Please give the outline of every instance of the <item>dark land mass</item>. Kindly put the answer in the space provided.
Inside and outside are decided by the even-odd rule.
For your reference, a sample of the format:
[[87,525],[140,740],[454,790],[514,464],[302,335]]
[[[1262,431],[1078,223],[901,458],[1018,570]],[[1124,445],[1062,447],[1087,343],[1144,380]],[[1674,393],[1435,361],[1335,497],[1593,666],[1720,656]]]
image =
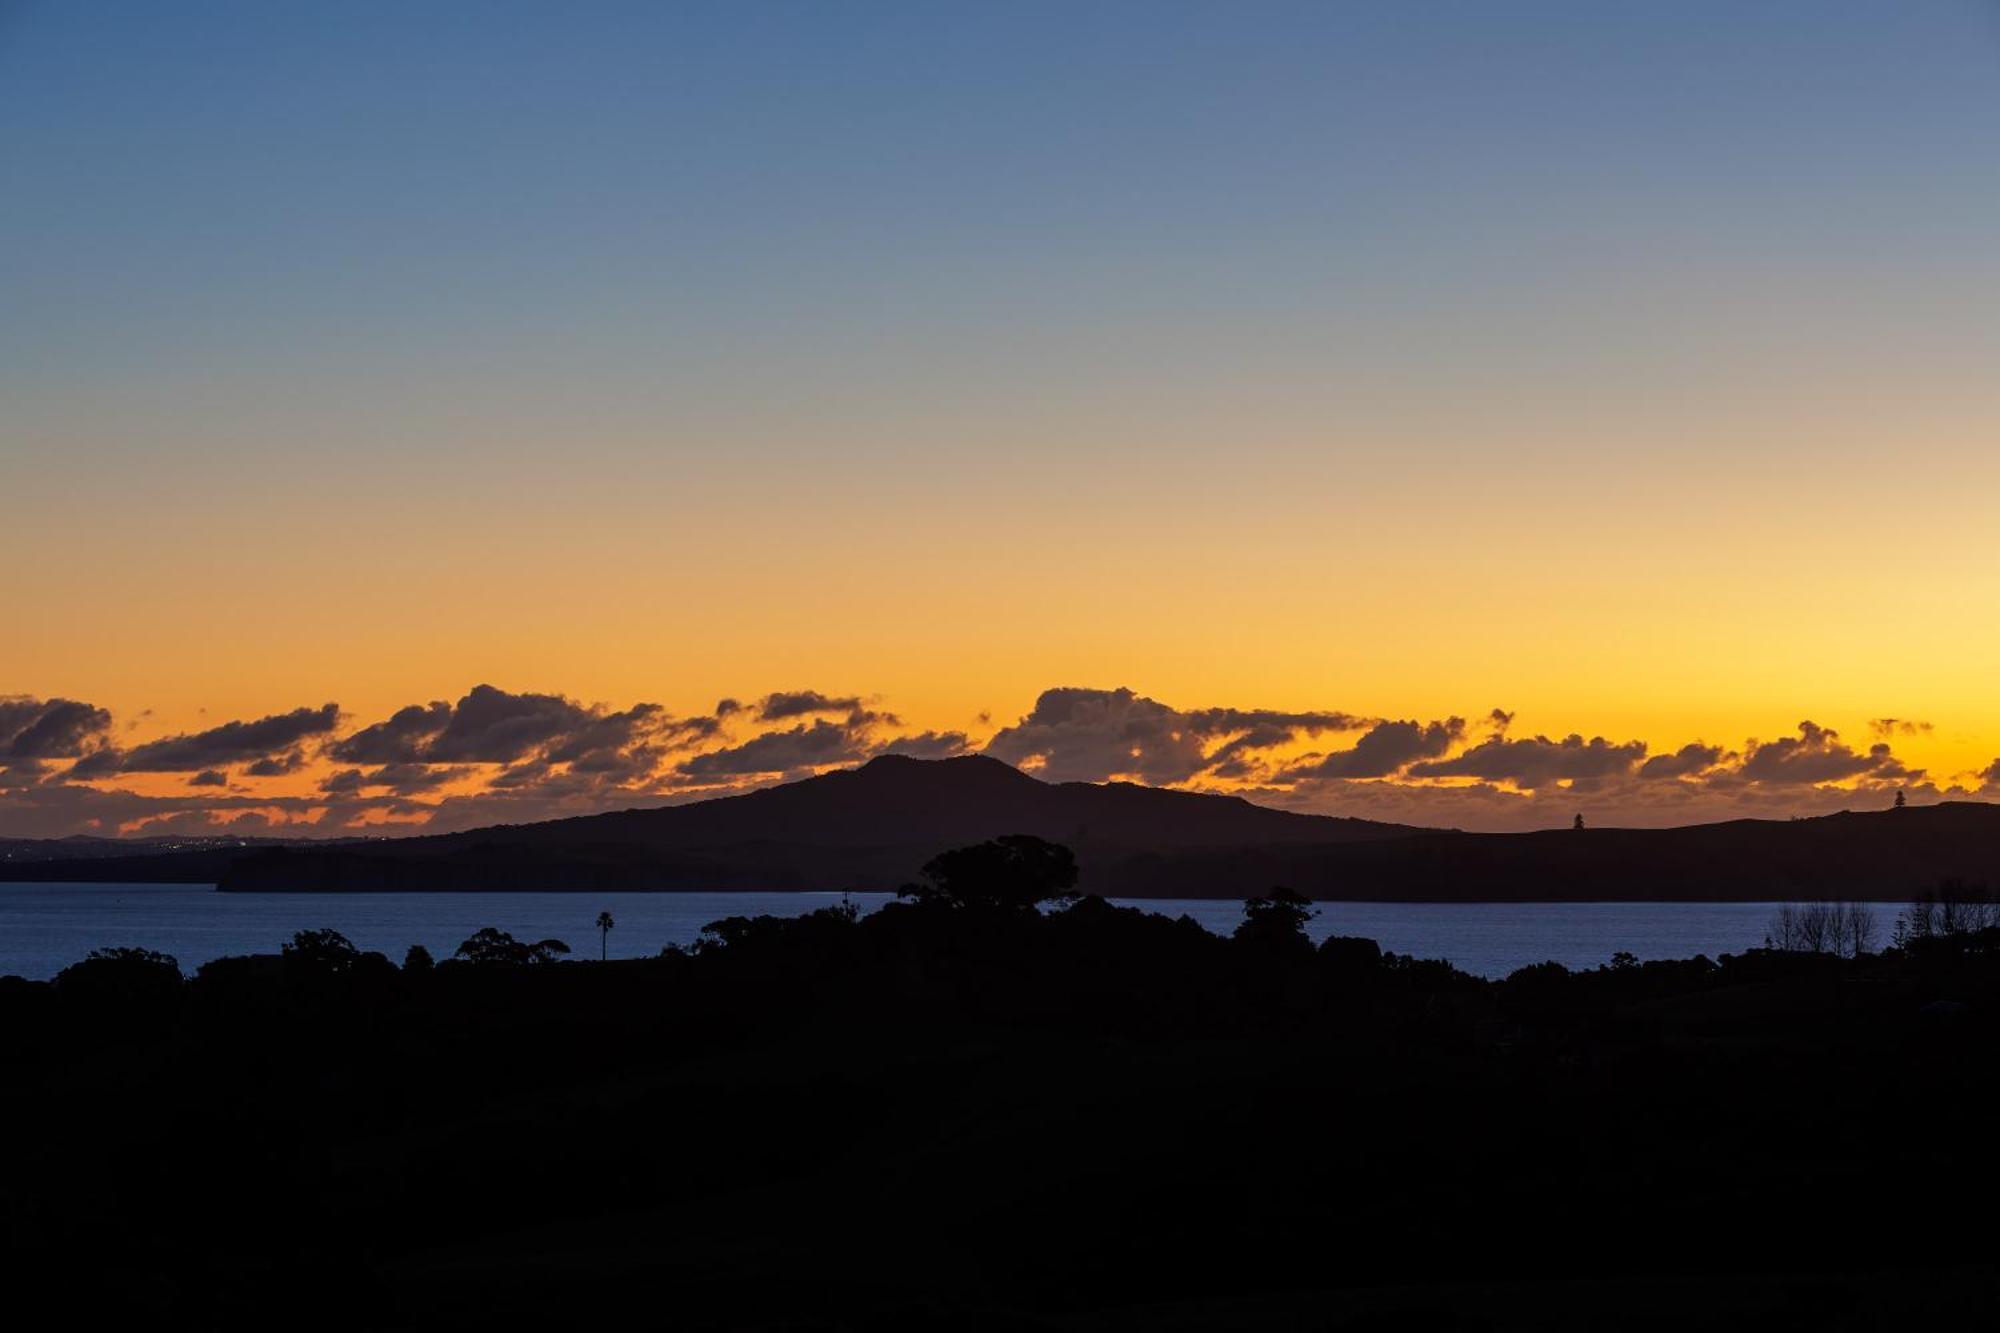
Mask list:
[[79,836],[54,839],[0,838],[0,881],[213,883],[235,862],[252,850],[304,844],[302,839],[219,837],[166,837],[110,838]]
[[1089,898],[1062,912],[937,893],[856,920],[840,911],[718,923],[696,950],[616,963],[521,962],[534,951],[476,950],[478,961],[393,963],[303,936],[285,956],[217,960],[189,979],[156,957],[97,958],[47,983],[0,981],[0,1036],[10,1077],[0,1139],[13,1146],[0,1191],[10,1310],[28,1328],[44,1302],[92,1322],[149,1327],[541,1327],[628,1321],[682,1329],[1406,1330],[1983,1328],[2000,1294],[1990,1213],[2000,1174],[1983,1129],[2000,1087],[2000,930],[1969,931],[1855,958],[1769,952],[1568,972],[1548,964],[1494,984],[1345,938],[1311,947],[1275,898],[1233,939]]
[[77,861],[130,858],[136,855],[165,855],[203,851],[240,852],[248,848],[289,845],[302,840],[267,837],[213,836],[171,836],[112,838],[77,835],[51,839],[0,838],[0,863],[20,861]]
[[1227,897],[1281,882],[1315,899],[1370,901],[1782,900],[1800,898],[1897,900],[1948,877],[1991,883],[2000,875],[2000,805],[1964,802],[1783,821],[1746,820],[1670,829],[1569,829],[1517,834],[1475,834],[1272,810],[1234,797],[1169,791],[1124,784],[1045,783],[995,760],[975,757],[938,761],[883,757],[863,766],[753,793],[690,804],[431,836],[0,863],[0,878],[209,882],[238,891],[897,889],[941,849],[1014,832],[1055,839],[1075,848],[1088,892],[1125,897]]

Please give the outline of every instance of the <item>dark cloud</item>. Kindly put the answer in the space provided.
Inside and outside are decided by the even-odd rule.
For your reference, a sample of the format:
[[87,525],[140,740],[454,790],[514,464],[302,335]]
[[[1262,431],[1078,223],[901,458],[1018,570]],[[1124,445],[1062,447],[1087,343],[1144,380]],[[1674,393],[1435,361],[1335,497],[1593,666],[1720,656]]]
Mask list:
[[1206,760],[1204,740],[1181,711],[1126,689],[1109,690],[1065,687],[1044,690],[1028,715],[993,735],[984,749],[987,754],[1036,771],[1050,781],[1101,781],[1114,776],[1135,776],[1154,785],[1184,781],[1202,770]]
[[1517,740],[1495,735],[1452,758],[1415,763],[1407,771],[1408,776],[1423,778],[1470,777],[1532,789],[1560,782],[1587,782],[1630,773],[1645,755],[1647,746],[1641,741],[1613,743],[1600,736],[1587,740],[1575,732],[1559,741],[1543,736]]
[[863,700],[855,696],[831,697],[811,689],[791,692],[773,692],[758,702],[756,712],[760,720],[775,721],[814,715],[855,713],[863,708]]
[[658,704],[642,703],[624,711],[590,716],[574,725],[541,752],[541,759],[551,763],[579,763],[597,756],[620,753],[642,744],[658,732],[665,717],[664,711]]
[[1228,708],[1205,708],[1185,712],[1188,724],[1201,734],[1211,736],[1229,735],[1239,732],[1284,733],[1287,738],[1300,733],[1316,735],[1322,732],[1355,730],[1368,725],[1371,720],[1346,713],[1334,711],[1292,711]]
[[78,781],[114,776],[119,772],[123,761],[123,754],[112,747],[106,746],[86,754],[68,769],[67,777]]
[[1259,752],[1288,744],[1303,736],[1315,736],[1327,731],[1351,731],[1367,725],[1369,720],[1338,712],[1291,712],[1221,708],[1209,708],[1186,713],[1189,728],[1205,740],[1228,736],[1222,745],[1206,754],[1202,771],[1209,777],[1228,779],[1248,778],[1260,772]]
[[[615,710],[551,693],[515,693],[480,684],[456,701],[414,705],[336,740],[334,705],[219,726],[118,751],[107,712],[73,700],[0,697],[0,827],[41,835],[251,827],[242,820],[271,821],[279,830],[322,835],[364,827],[442,831],[727,794],[884,754],[937,758],[970,752],[975,746],[961,730],[901,734],[897,715],[861,696],[796,690],[762,695],[747,705],[725,697],[711,713],[676,718],[652,702]],[[1129,690],[1073,688],[1043,691],[1031,711],[987,741],[985,751],[1052,780],[1132,780],[1236,791],[1279,806],[1437,826],[1542,827],[1565,823],[1581,807],[1595,826],[1821,812],[1851,803],[1856,792],[1906,786],[1914,799],[1943,796],[1891,751],[1889,740],[1931,731],[1928,723],[1881,716],[1868,723],[1881,742],[1858,748],[1810,721],[1793,737],[1746,744],[1741,754],[1699,741],[1653,755],[1643,743],[1571,736],[1509,739],[1513,715],[1497,708],[1471,721],[1370,718],[1339,711],[1172,706]],[[229,784],[230,775],[275,777],[304,771],[319,779],[312,795],[263,798]],[[145,796],[100,785],[121,772],[186,773],[187,789],[173,796]],[[1957,781],[2000,795],[2000,759]],[[1305,738],[1351,735],[1303,756]]]
[[415,795],[434,790],[466,775],[471,770],[461,767],[403,763],[386,765],[369,772],[356,768],[342,769],[322,779],[318,788],[328,795],[349,796],[368,790],[386,790],[400,796]]
[[677,771],[689,777],[708,778],[790,772],[794,770],[857,762],[869,756],[864,738],[846,725],[821,719],[784,730],[763,733],[741,744],[693,756],[680,764]]
[[1864,754],[1841,742],[1838,732],[1807,721],[1799,723],[1799,736],[1751,744],[1736,774],[1745,781],[1776,785],[1820,784],[1864,777],[1879,781],[1897,781],[1922,777],[1922,770],[1909,770],[1895,758],[1888,743],[1876,743]]
[[546,761],[535,759],[507,768],[491,778],[489,788],[497,790],[512,790],[531,787],[545,788],[553,786],[554,769]]
[[232,721],[202,732],[172,736],[135,747],[125,753],[119,767],[125,772],[169,772],[194,771],[227,764],[260,760],[291,749],[304,740],[330,733],[339,722],[338,706],[330,702],[318,708],[302,708],[252,721]]
[[427,705],[411,705],[400,709],[385,721],[363,728],[329,747],[328,752],[335,759],[357,763],[417,762],[425,748],[451,721],[453,707],[445,701],[434,701]]
[[322,779],[319,784],[320,791],[329,795],[343,796],[356,794],[362,791],[367,784],[364,773],[359,768],[349,768],[337,771]]
[[1383,720],[1363,734],[1352,748],[1318,757],[1287,770],[1283,776],[1287,781],[1308,778],[1338,778],[1347,779],[1378,778],[1393,775],[1415,761],[1443,756],[1465,733],[1465,719],[1454,717],[1422,725],[1414,720]]
[[41,700],[23,696],[0,696],[0,758],[15,760],[38,760],[80,757],[95,744],[100,746],[113,721],[109,711],[83,702],[61,698]]
[[659,730],[661,743],[671,749],[685,748],[702,743],[721,734],[726,715],[719,712],[714,716],[696,715],[662,721]]
[[658,703],[642,703],[618,712],[583,705],[558,694],[512,693],[482,683],[453,704],[440,701],[402,708],[386,720],[361,729],[328,747],[330,757],[352,764],[520,764],[531,760],[546,766],[567,765],[576,771],[635,777],[658,769],[666,751],[697,745],[720,734],[721,716],[670,717]]
[[243,837],[281,835],[292,831],[285,823],[271,820],[264,812],[253,810],[231,811],[226,813],[209,810],[188,810],[159,817],[148,821],[137,831],[140,835],[151,837],[170,835],[213,837],[225,833]]
[[0,789],[14,789],[36,786],[48,778],[54,770],[41,760],[25,759],[13,761],[0,767]]
[[891,739],[875,748],[874,754],[899,755],[922,759],[938,759],[958,756],[969,752],[969,739],[965,733],[957,731],[942,732],[926,731],[918,734]]
[[1638,768],[1638,776],[1643,779],[1676,779],[1697,775],[1713,768],[1724,760],[1726,755],[1721,747],[1697,743],[1686,744],[1673,753],[1653,755],[1645,760]]
[[265,798],[210,789],[194,790],[178,795],[150,795],[64,782],[46,782],[0,799],[0,836],[57,837],[75,834],[108,835],[157,833],[164,818],[181,817],[176,827],[213,834],[234,827],[230,822],[249,810],[288,821],[285,831],[309,836],[319,830],[310,820],[325,806],[322,797]]
[[[1182,711],[1124,688],[1112,690],[1064,687],[1043,691],[1030,714],[992,736],[984,752],[1032,770],[1051,781],[1101,781],[1114,777],[1135,777],[1152,784],[1181,783],[1206,772],[1219,777],[1240,776],[1249,769],[1248,753],[1288,743],[1301,734],[1354,729],[1366,721],[1345,713],[1216,708]],[[1224,742],[1212,752],[1209,747],[1217,739]]]
[[596,720],[590,711],[560,695],[528,693],[513,694],[482,683],[457,702],[444,729],[427,746],[422,758],[430,762],[512,763],[545,745],[569,736]]

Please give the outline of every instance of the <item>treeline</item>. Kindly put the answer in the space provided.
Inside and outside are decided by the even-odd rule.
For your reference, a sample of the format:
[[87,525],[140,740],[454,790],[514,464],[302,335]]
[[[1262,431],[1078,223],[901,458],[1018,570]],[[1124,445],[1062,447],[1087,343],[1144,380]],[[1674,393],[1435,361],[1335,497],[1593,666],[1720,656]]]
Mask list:
[[1993,1103],[2000,936],[1952,889],[1931,930],[1855,956],[1767,947],[1727,957],[1526,968],[1497,983],[1346,937],[1309,942],[1310,903],[1282,889],[1254,894],[1234,935],[1074,895],[1074,862],[1056,845],[1005,838],[938,857],[902,899],[864,917],[839,905],[794,918],[724,917],[693,946],[634,961],[568,963],[565,944],[478,931],[450,959],[365,953],[332,931],[302,932],[278,955],[215,960],[186,977],[163,955],[108,950],[43,983],[0,980],[0,1055],[12,1077],[0,1134],[19,1150],[0,1179],[0,1219],[20,1301],[51,1293],[115,1321],[401,1328],[554,1322],[640,1308],[684,1328],[1713,1327],[1923,1326],[1986,1298],[1993,1285],[1990,1237],[1953,1219],[1995,1197],[2000,1169],[1956,1133]]

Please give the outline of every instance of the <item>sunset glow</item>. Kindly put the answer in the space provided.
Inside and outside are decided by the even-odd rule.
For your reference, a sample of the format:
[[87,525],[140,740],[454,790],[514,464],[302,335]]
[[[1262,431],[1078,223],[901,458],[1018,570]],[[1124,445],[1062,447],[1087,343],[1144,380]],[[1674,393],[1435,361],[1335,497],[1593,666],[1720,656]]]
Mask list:
[[[1478,829],[1772,816],[1999,792],[2000,205],[2000,33],[1982,5],[1899,5],[1545,6],[1503,21],[1485,8],[1275,6],[1255,25],[1228,6],[805,7],[766,24],[729,5],[556,12],[358,5],[309,17],[248,5],[0,8],[0,294],[0,569],[0,834],[403,831],[689,799],[856,763],[884,750],[997,753],[1047,777],[1221,789],[1296,808]],[[442,744],[477,684],[519,730]],[[397,748],[355,739],[433,701],[447,710]],[[246,737],[225,729],[335,707]]]

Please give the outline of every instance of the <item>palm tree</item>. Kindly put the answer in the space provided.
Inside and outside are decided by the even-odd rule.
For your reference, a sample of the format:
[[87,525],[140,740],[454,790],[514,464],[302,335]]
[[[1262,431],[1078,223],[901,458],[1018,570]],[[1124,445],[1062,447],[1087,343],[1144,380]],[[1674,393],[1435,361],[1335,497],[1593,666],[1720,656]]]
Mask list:
[[608,932],[615,926],[615,922],[611,914],[607,911],[600,911],[596,919],[596,926],[600,930],[601,942],[601,961],[608,959]]

